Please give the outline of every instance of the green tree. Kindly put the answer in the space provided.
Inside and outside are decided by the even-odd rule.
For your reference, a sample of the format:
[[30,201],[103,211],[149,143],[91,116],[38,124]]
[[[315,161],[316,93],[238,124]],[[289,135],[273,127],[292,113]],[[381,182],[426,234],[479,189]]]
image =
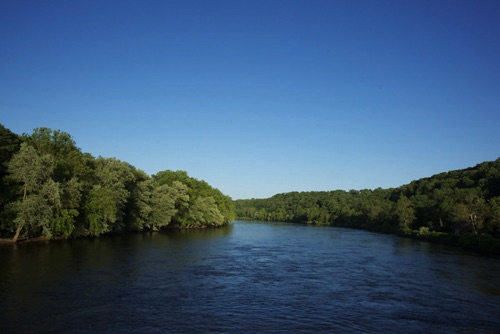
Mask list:
[[71,236],[75,228],[76,218],[79,214],[81,195],[81,184],[75,177],[70,180],[60,185],[58,190],[59,194],[58,198],[57,205],[54,205],[53,216],[50,223],[50,228],[51,232],[54,236],[66,238]]
[[6,204],[15,200],[16,200],[15,186],[7,177],[8,173],[7,166],[13,155],[19,151],[21,142],[20,137],[0,124],[0,233],[9,228],[7,222],[11,221],[13,218],[7,215],[4,209]]
[[[0,182],[7,174],[7,164],[11,159],[14,154],[18,152],[20,147],[21,141],[19,137],[14,133],[9,130],[0,124]],[[4,189],[2,186],[2,190]]]
[[14,223],[15,231],[13,242],[17,241],[21,232],[25,227],[28,229],[41,227],[45,235],[50,235],[49,223],[52,216],[52,210],[50,204],[54,204],[58,203],[59,193],[58,186],[50,177],[54,169],[54,165],[51,155],[46,155],[40,156],[34,148],[25,143],[22,143],[19,152],[14,155],[8,165],[9,177],[14,181],[20,183],[20,198],[9,205],[15,215]]
[[130,166],[131,172],[133,176],[133,180],[127,183],[126,189],[130,193],[124,211],[125,230],[134,231],[140,231],[146,227],[152,210],[151,205],[151,198],[153,190],[153,183],[150,177],[144,172]]
[[88,231],[91,235],[96,236],[110,232],[123,232],[125,227],[124,218],[126,204],[129,199],[130,193],[127,189],[134,180],[134,176],[130,165],[114,158],[105,158],[99,157],[95,163],[95,173],[96,183],[89,192],[85,207],[86,215],[88,222]]
[[193,208],[199,208],[201,204],[197,203],[199,198],[211,197],[217,207],[218,211],[223,216],[225,223],[235,218],[234,205],[230,197],[223,194],[219,190],[212,187],[206,182],[189,177],[185,171],[170,171],[162,171],[151,177],[157,185],[167,185],[171,186],[175,181],[180,182],[188,187],[189,205],[184,208],[179,208],[176,214],[172,219],[173,223],[180,226],[184,226],[191,224],[193,217],[197,214],[190,214],[189,211]]
[[88,225],[88,233],[92,236],[97,236],[111,231],[113,229],[109,226],[113,224],[119,219],[119,209],[120,203],[117,203],[113,190],[99,185],[95,185],[90,192],[86,205]]
[[500,236],[500,196],[496,196],[498,197],[491,198],[487,204],[487,218],[485,223],[485,227],[487,232],[495,236]]
[[452,213],[453,220],[457,225],[457,230],[471,231],[476,235],[483,227],[484,214],[485,200],[479,195],[479,189],[471,188],[469,189],[461,189],[456,191],[457,195],[457,202],[454,207]]
[[188,188],[182,183],[178,181],[173,181],[171,186],[164,184],[155,188],[152,195],[151,204],[151,208],[152,208],[149,220],[149,228],[153,230],[157,230],[167,226],[175,219],[178,224],[184,222],[184,218],[183,216],[189,205],[189,201]]
[[216,204],[215,200],[211,197],[199,197],[191,207],[190,206],[189,214],[184,223],[188,226],[209,226],[214,227],[223,225],[225,222],[223,215],[220,212]]
[[402,194],[397,201],[395,205],[395,212],[396,218],[399,224],[399,228],[404,234],[410,231],[413,223],[415,219],[415,211],[412,203],[406,196]]
[[75,142],[71,136],[71,135],[63,131],[46,128],[35,128],[31,135],[23,135],[24,141],[33,146],[40,155],[48,154],[52,156],[55,163],[53,177],[57,182],[61,182],[66,181],[77,175],[81,174],[83,165],[82,160],[83,155],[78,147],[77,149]]

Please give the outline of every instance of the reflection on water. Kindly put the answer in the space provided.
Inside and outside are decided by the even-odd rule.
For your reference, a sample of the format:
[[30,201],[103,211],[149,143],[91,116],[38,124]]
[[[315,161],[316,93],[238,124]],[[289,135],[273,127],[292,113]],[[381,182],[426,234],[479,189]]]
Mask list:
[[0,320],[3,332],[187,332],[192,333],[275,332],[372,332],[480,332],[495,333],[500,325],[500,288],[499,259],[480,256],[452,248],[404,238],[355,230],[277,223],[236,222],[234,226],[218,229],[180,230],[58,242],[12,245],[0,245]]
[[420,255],[420,262],[425,261],[427,268],[440,278],[447,281],[452,281],[458,285],[468,289],[475,289],[487,295],[496,296],[500,296],[500,285],[498,268],[499,259],[476,254],[459,248],[425,242],[408,238],[397,238],[395,245],[397,254],[401,255],[405,254],[414,258],[416,258],[415,249],[419,251]]

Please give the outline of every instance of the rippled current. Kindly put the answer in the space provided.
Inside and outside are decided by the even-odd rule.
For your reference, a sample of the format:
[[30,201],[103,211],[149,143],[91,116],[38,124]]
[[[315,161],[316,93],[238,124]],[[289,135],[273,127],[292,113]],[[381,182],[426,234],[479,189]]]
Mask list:
[[0,244],[0,333],[306,333],[500,333],[500,259],[481,256],[456,249],[398,237],[348,229],[276,223],[237,222],[226,228],[213,230],[186,230],[45,243],[28,243],[15,246]]

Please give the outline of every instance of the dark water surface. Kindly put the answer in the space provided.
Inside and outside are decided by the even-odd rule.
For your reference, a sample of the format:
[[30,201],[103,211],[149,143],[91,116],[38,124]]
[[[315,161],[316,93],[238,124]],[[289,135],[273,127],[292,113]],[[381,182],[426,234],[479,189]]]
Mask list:
[[500,259],[480,256],[451,248],[408,239],[356,230],[275,223],[235,222],[231,227],[214,230],[190,230],[108,237],[92,240],[74,240],[61,242],[0,245],[0,333],[12,333],[282,333],[500,333]]

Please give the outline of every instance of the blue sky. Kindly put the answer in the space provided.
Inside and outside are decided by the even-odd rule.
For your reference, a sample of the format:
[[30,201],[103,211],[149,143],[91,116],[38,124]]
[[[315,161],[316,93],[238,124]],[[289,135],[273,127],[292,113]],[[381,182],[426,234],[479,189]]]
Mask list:
[[126,161],[150,174],[166,169],[185,170],[193,177],[204,180],[234,198],[264,198],[281,192],[396,187],[419,178],[450,170],[464,168],[500,157],[500,2],[495,0],[400,0],[335,0],[122,1],[10,1],[0,0],[0,123],[17,133],[31,133],[35,127],[49,127],[70,133],[82,151]]

